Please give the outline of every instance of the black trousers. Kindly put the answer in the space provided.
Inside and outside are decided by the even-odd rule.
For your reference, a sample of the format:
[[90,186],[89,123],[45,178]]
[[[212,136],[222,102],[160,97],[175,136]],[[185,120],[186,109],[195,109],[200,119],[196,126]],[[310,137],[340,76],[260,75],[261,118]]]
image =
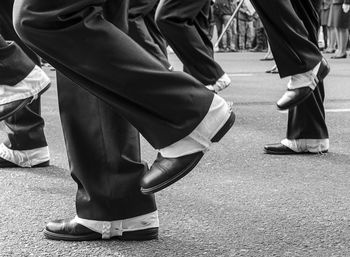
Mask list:
[[[318,10],[320,6],[321,0],[251,0],[262,21],[266,30],[274,57],[279,70],[280,76],[283,77],[305,72],[314,68],[320,61],[322,56],[318,48],[317,32],[319,27]],[[324,103],[325,93],[323,83],[319,83],[311,96],[301,104],[289,110],[288,118],[287,139],[324,139],[329,137],[325,119]]]
[[16,42],[12,42],[8,44],[8,42],[4,40],[1,34],[0,35],[1,45],[5,44],[5,47],[0,47],[0,85],[4,85],[13,86],[20,82],[34,69],[35,65],[33,62],[23,51],[17,44]]
[[[60,114],[72,176],[78,186],[76,197],[76,214],[81,218],[96,220],[118,220],[142,215],[156,210],[154,195],[143,195],[140,191],[139,180],[147,169],[147,165],[141,161],[139,134],[137,130],[127,121],[101,100],[77,85],[58,71],[57,76],[57,84]],[[104,17],[123,31],[127,32],[127,24],[126,17],[127,2],[108,1],[105,6]]]
[[57,77],[57,86],[61,121],[65,139],[72,177],[77,184],[78,188],[76,196],[76,213],[81,218],[105,221],[123,219],[142,215],[156,210],[154,195],[141,195],[139,183],[141,177],[147,169],[147,165],[140,160],[140,152],[139,135],[136,129],[105,103],[64,76],[58,72]]
[[184,0],[161,0],[156,11],[156,22],[161,32],[167,41],[184,65],[184,70],[206,85],[212,85],[225,73],[218,63],[214,61],[214,55],[213,46],[209,38],[209,24],[210,0],[182,1]]
[[[44,121],[41,115],[41,109],[40,98],[16,113],[12,116],[5,120],[5,124],[9,129],[8,138],[5,143],[10,148],[14,150],[28,150],[47,146],[47,144],[44,132]],[[12,23],[12,14],[13,0],[0,0],[0,34],[7,40],[15,41],[19,47],[23,50],[28,57],[19,57],[25,62],[30,62],[26,59],[30,57],[35,64],[40,65],[40,61],[37,55],[28,48],[19,38],[15,32]],[[18,73],[14,79],[14,80],[18,82],[24,78],[22,73]],[[4,77],[0,75],[0,85]],[[17,69],[20,67],[16,65],[16,67],[12,67],[12,69]],[[33,63],[30,67],[34,68]],[[8,70],[5,74],[9,75]],[[4,56],[0,57],[4,59]]]
[[79,85],[85,88],[105,102],[112,108],[137,128],[153,147],[157,149],[167,146],[181,139],[193,131],[207,113],[211,104],[214,94],[203,87],[203,84],[187,74],[180,72],[170,72],[154,57],[147,52],[123,32],[105,19],[102,12],[105,0],[64,0],[59,2],[39,0],[16,0],[14,9],[15,17],[15,27],[24,40],[30,44],[39,54],[56,68]]
[[157,7],[159,0],[130,0],[129,6],[128,17],[129,24],[128,33],[132,39],[133,39],[148,52],[155,57],[167,68],[171,66],[168,61],[167,57],[166,42],[164,39],[155,22],[155,11]]

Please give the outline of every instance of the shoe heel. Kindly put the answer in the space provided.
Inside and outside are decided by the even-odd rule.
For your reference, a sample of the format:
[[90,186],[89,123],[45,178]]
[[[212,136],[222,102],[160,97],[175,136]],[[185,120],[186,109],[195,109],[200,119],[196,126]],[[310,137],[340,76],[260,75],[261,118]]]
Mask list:
[[318,83],[323,81],[325,77],[329,74],[330,70],[330,67],[327,61],[323,60],[321,61],[325,63],[325,64],[324,68],[319,75],[317,79],[318,79]]
[[50,161],[45,161],[47,162],[40,163],[36,165],[32,166],[32,168],[46,167],[50,165]]
[[229,118],[223,126],[216,134],[211,140],[211,142],[215,143],[220,141],[223,137],[230,129],[233,125],[235,121],[235,115],[232,111]]

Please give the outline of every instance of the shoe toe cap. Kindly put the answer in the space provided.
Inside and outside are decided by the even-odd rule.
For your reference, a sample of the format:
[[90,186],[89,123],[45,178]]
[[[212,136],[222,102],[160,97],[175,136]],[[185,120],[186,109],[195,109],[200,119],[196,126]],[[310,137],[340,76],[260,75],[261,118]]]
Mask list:
[[306,97],[308,97],[311,93],[312,91],[310,87],[303,87],[298,89],[290,90],[286,91],[282,97],[277,101],[277,104],[278,108],[283,109],[287,109],[292,107],[301,101]]

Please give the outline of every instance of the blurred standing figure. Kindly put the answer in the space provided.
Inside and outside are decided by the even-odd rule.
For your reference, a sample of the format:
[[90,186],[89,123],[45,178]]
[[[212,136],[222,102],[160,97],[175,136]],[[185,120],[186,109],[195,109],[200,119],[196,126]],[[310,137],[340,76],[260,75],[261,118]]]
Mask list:
[[322,0],[251,0],[262,21],[267,33],[275,61],[279,71],[281,78],[291,76],[288,85],[288,89],[282,97],[277,103],[278,109],[288,109],[288,122],[286,138],[279,143],[266,145],[264,151],[269,154],[290,154],[327,152],[329,147],[329,139],[327,126],[325,120],[325,112],[323,103],[325,95],[323,80],[327,75],[330,69],[326,61],[320,52],[318,46],[318,37],[319,21],[318,12]]
[[231,80],[218,63],[214,59],[214,52],[212,43],[208,36],[209,24],[210,0],[185,1],[181,0],[161,0],[156,11],[156,22],[161,32],[171,47],[184,65],[184,71],[188,73],[205,85],[210,90],[214,92],[218,92],[226,88],[231,84]]
[[332,0],[322,0],[320,12],[320,25],[322,28],[324,44],[324,49],[327,49],[328,47],[328,40],[329,40],[328,36],[331,34],[329,30],[328,23],[330,11],[330,8]]
[[214,32],[215,25],[214,10],[214,5],[215,1],[213,0],[211,0],[210,3],[210,8],[208,20],[209,20],[209,25],[208,36],[210,40],[212,40]]
[[244,0],[244,1],[238,13],[238,27],[239,49],[244,50],[246,50],[251,49],[253,40],[254,38],[254,16],[255,10],[250,1],[248,0]]
[[250,49],[250,52],[263,52],[267,51],[267,40],[264,27],[258,14],[255,11],[253,18],[254,17],[255,38],[256,44],[254,48]]
[[[218,38],[222,33],[223,29],[228,23],[234,11],[237,7],[237,0],[216,0],[214,4],[214,17],[217,30]],[[236,46],[235,42],[236,38],[236,30],[231,29],[237,26],[237,20],[235,17],[232,22],[226,31],[219,43],[219,52],[226,52],[224,51],[232,52],[236,52]]]
[[349,39],[350,19],[350,14],[349,10],[350,6],[350,0],[333,0],[333,4],[331,8],[331,12],[329,22],[329,26],[335,28],[336,35],[337,49],[334,56],[330,58],[335,59],[347,58],[346,47],[347,49],[347,44]]

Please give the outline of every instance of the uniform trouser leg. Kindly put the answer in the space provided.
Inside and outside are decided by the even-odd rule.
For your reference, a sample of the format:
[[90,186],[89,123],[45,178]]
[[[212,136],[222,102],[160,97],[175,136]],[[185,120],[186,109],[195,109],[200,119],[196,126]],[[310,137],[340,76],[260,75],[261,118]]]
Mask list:
[[213,57],[213,47],[208,35],[209,23],[208,19],[210,7],[210,1],[206,0],[191,1],[173,0],[161,0],[156,13],[156,22],[165,38],[169,44],[185,66],[186,71],[206,85],[213,85],[224,73],[224,72],[218,63],[216,63]]
[[140,159],[140,152],[139,135],[136,129],[114,111],[106,104],[62,75],[58,73],[57,82],[60,114],[72,176],[78,186],[76,202],[77,215],[81,218],[105,221],[123,219],[142,215],[156,210],[154,196],[144,196],[139,189],[139,180],[148,167]]
[[[329,138],[327,126],[325,120],[325,115],[324,104],[325,94],[324,83],[320,82],[309,98],[301,104],[290,110],[289,109],[288,120],[287,139],[298,139],[302,138],[307,139],[325,139]],[[309,39],[316,46],[318,46],[318,32],[319,26],[318,11],[321,1],[317,0],[313,0],[311,1],[296,1],[294,7],[299,16],[305,17],[303,20],[309,34]]]
[[269,38],[271,49],[278,67],[280,76],[284,77],[296,74],[303,73],[312,69],[319,63],[322,57],[317,46],[311,39],[315,35],[309,33],[318,15],[312,0],[298,0],[294,1],[290,0],[285,1],[279,0],[251,0],[263,23]]
[[[47,144],[44,132],[44,121],[41,115],[41,102],[39,98],[29,105],[17,112],[12,116],[5,120],[5,124],[9,129],[8,138],[5,143],[10,148],[14,150],[28,150],[47,146]],[[0,30],[5,39],[8,40],[15,41],[25,53],[35,64],[40,65],[40,60],[19,38],[15,32],[12,23],[12,12],[13,0],[2,0],[0,3],[0,15],[1,19],[0,24]]]
[[128,17],[129,25],[129,29],[128,33],[130,36],[132,38],[148,52],[155,57],[167,68],[171,66],[167,60],[167,56],[164,51],[166,51],[165,42],[158,28],[155,23],[154,17],[155,9],[157,8],[158,0],[130,0],[129,12]]
[[160,48],[166,57],[167,57],[168,53],[167,52],[167,47],[168,43],[166,41],[164,37],[161,33],[155,21],[155,16],[156,12],[159,2],[159,0],[157,0],[157,3],[148,15],[144,18],[147,27],[148,27],[150,35],[151,35],[153,39],[157,44]]
[[[271,46],[278,68],[283,70],[280,76],[292,75],[296,73],[302,73],[312,69],[322,58],[317,46],[318,16],[317,10],[320,2],[319,0],[277,1],[261,1],[253,0],[262,21],[267,32]],[[328,138],[328,133],[325,121],[325,114],[323,102],[325,96],[323,83],[319,83],[311,96],[301,104],[289,110],[288,118],[287,139],[323,139]],[[271,12],[271,10],[279,10],[279,12]]]
[[32,60],[28,57],[18,45],[14,42],[9,43],[4,40],[0,33],[0,39],[1,43],[0,50],[0,85],[4,85],[13,86],[20,82],[22,80],[34,69],[35,65]]
[[[187,74],[178,72],[170,72],[164,67],[152,56],[130,38],[111,23],[105,20],[102,14],[104,0],[64,0],[59,2],[59,7],[56,2],[39,0],[15,0],[15,22],[17,30],[24,39],[41,55],[65,75],[81,86],[100,98],[137,128],[140,133],[157,149],[163,148],[183,138],[192,132],[201,121],[207,113],[211,104],[214,94],[204,88],[203,84]],[[57,39],[60,43],[60,48],[57,47]]]

